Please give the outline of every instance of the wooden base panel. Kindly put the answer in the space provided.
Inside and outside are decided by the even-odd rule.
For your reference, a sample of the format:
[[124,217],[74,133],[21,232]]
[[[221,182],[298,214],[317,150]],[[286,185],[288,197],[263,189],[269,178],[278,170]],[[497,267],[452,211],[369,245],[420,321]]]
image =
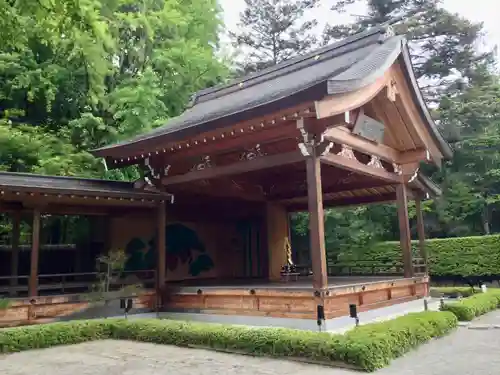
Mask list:
[[427,289],[428,280],[425,276],[421,278],[399,279],[363,284],[348,285],[331,288],[323,293],[323,297],[318,297],[312,288],[298,290],[286,287],[261,289],[220,287],[221,288],[206,288],[200,287],[197,292],[185,292],[181,290],[170,294],[164,298],[164,309],[168,311],[229,315],[274,317],[279,318],[317,319],[317,305],[324,301],[325,318],[329,319],[349,315],[349,304],[355,304],[361,312],[405,302],[424,297]]
[[[59,295],[57,296],[49,296],[37,297],[30,299],[14,299],[11,305],[6,310],[0,310],[0,327],[7,327],[36,324],[53,322],[72,315],[86,310],[95,305],[85,299],[85,295]],[[156,304],[155,292],[145,292],[145,293],[133,298],[133,302],[134,308],[141,309],[154,309]]]

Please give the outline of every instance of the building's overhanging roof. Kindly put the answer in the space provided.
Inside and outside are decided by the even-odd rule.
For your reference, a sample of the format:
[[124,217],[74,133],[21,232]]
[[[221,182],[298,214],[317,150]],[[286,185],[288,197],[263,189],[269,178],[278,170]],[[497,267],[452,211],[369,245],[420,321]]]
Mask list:
[[427,198],[434,198],[438,197],[442,195],[442,191],[440,187],[433,181],[420,172],[418,172],[417,176],[413,184],[413,185],[426,194]]
[[451,159],[453,155],[453,152],[450,146],[443,137],[439,131],[434,121],[431,116],[422,94],[420,90],[415,76],[410,54],[409,52],[407,43],[402,43],[402,55],[404,63],[402,65],[404,74],[406,75],[407,80],[411,83],[409,86],[412,94],[424,123],[426,126],[433,139],[438,145],[445,159]]
[[0,191],[2,195],[6,192],[23,193],[34,193],[54,195],[63,195],[97,197],[121,198],[126,199],[141,199],[158,201],[165,200],[172,201],[172,195],[164,192],[155,192],[140,190],[134,187],[134,183],[121,181],[91,179],[61,176],[50,176],[24,173],[4,172],[0,172]]
[[407,76],[422,117],[445,157],[451,157],[451,150],[439,133],[427,110],[414,76],[404,37],[394,36],[389,32],[389,26],[383,25],[360,33],[300,57],[295,58],[246,77],[235,80],[228,84],[200,91],[193,97],[190,108],[178,117],[170,119],[167,124],[152,131],[123,142],[93,150],[95,156],[118,158],[161,150],[168,142],[175,142],[192,136],[304,103],[322,99],[327,95],[353,92],[370,84],[383,75],[402,53]]

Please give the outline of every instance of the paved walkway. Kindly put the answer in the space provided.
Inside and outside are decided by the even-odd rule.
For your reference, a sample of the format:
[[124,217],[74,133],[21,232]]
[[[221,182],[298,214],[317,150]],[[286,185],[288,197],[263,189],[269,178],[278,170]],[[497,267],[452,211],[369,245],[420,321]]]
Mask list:
[[[13,354],[0,357],[0,374],[11,375],[65,375],[69,374],[90,375],[165,375],[169,374],[184,375],[281,375],[285,374],[304,375],[355,375],[360,373],[345,370],[265,358],[257,358],[199,350],[124,341],[109,341],[103,341]],[[394,361],[391,366],[374,373],[380,375],[497,375],[500,367],[500,356],[498,352],[500,345],[500,335],[498,330],[483,330],[461,327],[454,333],[444,338],[430,342],[405,356]],[[482,318],[483,322],[497,322],[500,318],[500,312],[495,312]]]

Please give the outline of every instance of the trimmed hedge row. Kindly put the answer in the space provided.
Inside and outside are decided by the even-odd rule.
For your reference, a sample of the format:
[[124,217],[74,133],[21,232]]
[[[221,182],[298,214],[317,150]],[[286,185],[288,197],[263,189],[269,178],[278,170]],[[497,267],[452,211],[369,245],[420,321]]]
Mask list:
[[470,321],[479,316],[494,310],[500,307],[500,290],[496,289],[497,290],[490,290],[485,293],[479,293],[467,298],[465,298],[457,302],[445,303],[441,310],[451,312],[456,316],[459,321]]
[[430,290],[430,294],[432,297],[453,296],[469,297],[478,293],[482,293],[480,288],[463,287],[432,287]]
[[[429,259],[429,269],[431,276],[487,277],[500,275],[500,235],[466,237],[439,239],[430,239],[426,241],[426,248]],[[389,264],[402,262],[402,254],[399,242],[383,242],[374,245],[361,254],[347,252],[339,255],[337,263],[353,262],[357,260]],[[412,247],[414,257],[420,257],[418,242],[414,241]]]
[[253,329],[244,327],[182,322],[178,321],[140,319],[136,320],[110,319],[64,322],[4,329],[0,330],[0,353],[7,353],[103,339],[114,339],[131,340],[180,346],[192,346],[217,349],[246,354],[279,357],[288,357],[334,365],[341,362],[366,371],[373,371],[388,365],[390,361],[432,338],[445,335],[457,326],[457,318],[451,312],[424,312],[411,314],[389,321],[364,325],[354,329],[343,335],[283,329]]

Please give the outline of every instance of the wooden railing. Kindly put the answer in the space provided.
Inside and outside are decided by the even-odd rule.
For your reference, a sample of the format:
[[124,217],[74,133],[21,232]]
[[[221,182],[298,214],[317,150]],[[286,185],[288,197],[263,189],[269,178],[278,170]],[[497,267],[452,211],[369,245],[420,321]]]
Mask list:
[[[79,273],[42,274],[38,275],[38,291],[42,294],[44,292],[52,294],[55,292],[61,292],[62,294],[74,292],[82,290],[88,291],[98,280],[98,273],[94,272],[83,272]],[[156,270],[141,270],[139,271],[123,271],[120,276],[115,279],[112,288],[120,288],[130,284],[129,280],[131,275],[137,276],[137,281],[147,288],[155,287]],[[28,289],[29,276],[23,275],[21,276],[0,276],[0,294],[9,294],[26,293]]]
[[[387,263],[364,260],[356,260],[358,261],[346,262],[329,262],[327,266],[329,276],[391,276],[402,275],[404,271],[404,267],[402,263]],[[413,267],[415,275],[425,274],[426,266],[422,259],[414,259]]]

